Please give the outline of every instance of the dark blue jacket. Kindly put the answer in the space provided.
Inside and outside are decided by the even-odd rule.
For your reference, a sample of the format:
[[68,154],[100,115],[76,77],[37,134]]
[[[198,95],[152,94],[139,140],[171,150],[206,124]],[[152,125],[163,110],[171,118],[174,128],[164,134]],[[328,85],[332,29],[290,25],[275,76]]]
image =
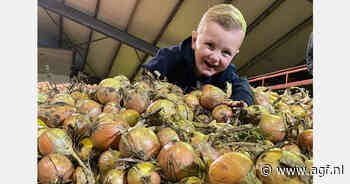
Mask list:
[[197,84],[199,80],[200,85],[211,84],[216,86],[224,90],[226,87],[226,82],[232,83],[232,94],[231,99],[236,100],[241,100],[245,101],[248,105],[252,105],[254,101],[252,92],[249,84],[247,78],[241,78],[235,73],[236,69],[234,65],[232,64],[229,65],[226,70],[210,77],[206,77],[196,78],[195,73],[195,62],[194,51],[191,46],[191,36],[178,45],[167,48],[162,48],[158,50],[157,54],[153,57],[147,62],[141,66],[151,71],[159,71],[162,75],[167,77],[168,82],[178,85],[180,87],[187,93],[198,88]]

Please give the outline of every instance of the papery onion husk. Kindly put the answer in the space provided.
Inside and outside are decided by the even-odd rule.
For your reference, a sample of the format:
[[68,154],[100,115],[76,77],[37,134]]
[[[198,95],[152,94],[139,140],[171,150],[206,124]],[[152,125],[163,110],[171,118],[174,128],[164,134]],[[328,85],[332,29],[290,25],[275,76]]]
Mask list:
[[128,123],[122,120],[106,120],[98,123],[93,129],[91,133],[91,137],[90,137],[93,143],[95,148],[100,151],[104,151],[108,149],[109,148],[117,148],[119,143],[122,132],[126,131],[129,127]]
[[261,114],[265,113],[269,113],[268,112],[264,106],[258,105],[251,105],[251,106],[243,108],[242,111],[239,116],[239,119],[245,123],[250,123],[256,125],[259,123],[261,116]]
[[41,159],[38,164],[38,177],[39,183],[45,184],[58,183],[64,183],[68,181],[71,177],[74,170],[73,166],[70,160],[65,156],[61,154],[49,154]]
[[102,184],[126,184],[127,182],[126,175],[124,171],[119,169],[110,169],[103,177],[103,179]]
[[195,91],[190,91],[192,92],[188,93],[194,96],[198,98],[196,99],[200,99],[201,94],[202,96],[202,91],[200,90],[193,90]]
[[306,114],[306,112],[300,105],[294,104],[295,105],[290,105],[289,108],[293,115],[298,118],[305,118]]
[[74,184],[88,184],[88,182],[84,172],[83,173],[83,169],[81,167],[77,167],[73,173],[72,178],[72,180]]
[[299,146],[303,149],[305,149],[309,151],[310,152],[314,151],[313,150],[313,129],[309,129],[305,130],[299,134],[298,141]]
[[76,101],[79,101],[81,99],[89,99],[89,97],[87,93],[78,91],[75,91],[70,94],[72,98]]
[[299,147],[298,146],[298,145],[291,143],[293,144],[288,144],[283,146],[281,149],[285,151],[293,152],[297,153],[301,153],[301,151]]
[[185,177],[194,176],[199,176],[203,171],[205,167],[203,163],[195,152],[191,145],[185,142],[176,142],[174,143],[170,143],[164,146],[161,150],[157,157],[158,163],[162,170],[162,172],[166,179],[172,181],[179,181]]
[[109,87],[99,87],[96,92],[96,96],[98,100],[101,104],[106,104],[110,102],[114,102],[118,104],[120,104],[120,103],[122,99],[122,94],[120,90],[115,88]]
[[119,144],[119,149],[122,157],[135,157],[146,161],[152,158],[156,157],[160,149],[160,143],[156,134],[150,128],[140,127],[136,127],[127,132],[128,133],[123,134],[121,140]]
[[249,157],[242,153],[236,152],[229,152],[221,156],[217,159],[211,164],[208,172],[210,183],[231,184],[238,184],[244,181],[250,184],[257,183],[261,183],[256,177],[254,172],[254,165],[252,161]]
[[201,156],[208,169],[212,163],[218,158],[221,156],[221,153],[213,147],[207,142],[203,142],[199,144],[196,149],[200,154]]
[[172,129],[168,127],[164,128],[162,128],[157,134],[161,147],[162,147],[170,142],[173,142],[180,141],[180,139],[176,132]]
[[108,102],[108,103],[104,105],[103,110],[104,113],[119,113],[121,109],[121,107],[119,103],[113,102]]
[[281,141],[283,140],[286,134],[286,126],[282,117],[280,117],[280,116],[267,113],[262,113],[261,116],[260,121],[258,125],[259,130],[266,134],[266,139],[273,141],[271,142],[276,142]]
[[38,142],[39,152],[43,155],[45,156],[53,153],[57,153],[66,155],[70,155],[72,151],[72,141],[68,135],[64,130],[57,128],[50,128],[39,136],[38,138]]
[[71,136],[72,137],[76,138],[80,138],[84,136],[88,135],[89,132],[92,126],[92,124],[89,117],[85,115],[78,113],[74,113],[64,121],[63,125],[63,129],[67,131],[68,132],[72,133]]
[[[256,172],[259,179],[265,184],[270,184],[293,183],[309,183],[309,176],[301,175],[288,175],[288,173],[282,174],[278,173],[277,168],[283,168],[287,167],[294,168],[305,168],[303,160],[296,154],[292,152],[284,151],[280,149],[272,149],[262,153],[256,160]],[[266,169],[270,169],[267,172]]]
[[177,112],[175,118],[175,120],[179,121],[180,120],[185,120],[192,121],[194,116],[193,112],[186,104],[180,103],[176,105]]
[[76,106],[78,110],[80,113],[84,113],[88,115],[89,117],[93,118],[102,112],[102,106],[100,104],[93,100],[87,99],[80,99],[76,104]]
[[200,178],[193,176],[189,177],[187,177],[183,179],[178,183],[180,184],[202,184],[202,182]]
[[[168,100],[163,99],[159,99],[161,100],[158,100],[149,105],[145,113],[152,114],[154,115],[150,116],[149,118],[152,123],[160,125],[161,124],[165,121],[173,118],[173,117],[176,113],[176,107],[174,103]],[[157,114],[153,114],[154,113],[156,113]],[[155,112],[159,112],[157,113]]]
[[153,164],[144,162],[142,162],[135,165],[131,168],[129,170],[127,176],[127,183],[132,184],[160,184],[161,180],[161,179],[158,173],[156,172],[155,167]]
[[111,113],[103,112],[99,114],[93,118],[92,119],[93,123],[96,124],[97,124],[104,121],[111,120],[113,121],[114,120],[118,119],[116,115],[117,114]]
[[211,110],[216,106],[222,103],[224,100],[226,96],[226,94],[219,88],[209,84],[202,86],[202,93],[199,100],[201,105],[207,109]]
[[196,109],[200,106],[199,101],[199,99],[195,96],[191,94],[188,94],[184,96],[184,101],[188,106],[189,107],[190,107],[192,111],[196,111]]
[[75,105],[75,101],[71,96],[70,94],[64,93],[60,93],[53,96],[53,97],[49,99],[49,104],[53,104],[61,102],[61,103],[65,103],[73,106]]
[[124,106],[128,109],[132,109],[136,111],[141,114],[142,113],[146,110],[151,101],[150,100],[147,91],[143,90],[131,90],[124,99]]
[[217,106],[213,109],[212,114],[213,118],[218,122],[228,122],[232,116],[233,115],[232,110],[229,106],[222,104]]
[[118,114],[118,117],[121,118],[128,123],[130,127],[134,126],[137,123],[140,116],[140,114],[136,111],[132,109],[127,109],[123,111]]
[[93,146],[93,144],[90,138],[87,137],[85,138],[80,141],[79,141],[77,153],[80,158],[85,161],[89,160],[92,156]]
[[69,117],[72,114],[76,112],[76,108],[70,105],[63,103],[55,103],[57,104],[47,105],[39,105],[38,110],[38,119],[42,120],[48,126],[52,128],[55,128],[61,126],[61,125],[65,119]]
[[105,173],[109,170],[113,168],[115,168],[120,165],[119,164],[118,160],[120,157],[120,152],[115,150],[111,150],[111,149],[102,153],[99,157],[98,162],[98,167],[101,174]]

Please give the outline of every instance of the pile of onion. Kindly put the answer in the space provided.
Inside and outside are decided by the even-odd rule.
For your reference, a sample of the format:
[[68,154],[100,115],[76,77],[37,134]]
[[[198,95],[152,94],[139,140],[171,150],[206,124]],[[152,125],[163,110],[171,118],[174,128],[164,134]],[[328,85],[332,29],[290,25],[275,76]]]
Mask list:
[[152,158],[156,157],[160,149],[160,143],[156,134],[150,128],[140,127],[136,127],[127,132],[128,133],[123,134],[121,140],[119,144],[119,149],[122,157],[135,157],[146,161]]

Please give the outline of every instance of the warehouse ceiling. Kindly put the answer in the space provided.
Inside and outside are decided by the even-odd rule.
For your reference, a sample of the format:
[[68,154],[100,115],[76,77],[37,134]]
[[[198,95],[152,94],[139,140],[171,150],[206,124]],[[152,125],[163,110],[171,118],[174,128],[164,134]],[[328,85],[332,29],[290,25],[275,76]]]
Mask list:
[[101,79],[122,74],[132,79],[139,74],[140,64],[147,61],[160,47],[166,47],[177,44],[189,36],[196,27],[203,13],[214,4],[225,3],[231,3],[241,10],[247,22],[247,35],[239,53],[233,61],[237,68],[238,74],[249,77],[304,64],[304,60],[307,40],[313,28],[313,11],[312,0],[173,0],[38,0],[38,39],[39,47],[46,47],[72,50],[74,54],[73,69],[83,71],[90,76]]

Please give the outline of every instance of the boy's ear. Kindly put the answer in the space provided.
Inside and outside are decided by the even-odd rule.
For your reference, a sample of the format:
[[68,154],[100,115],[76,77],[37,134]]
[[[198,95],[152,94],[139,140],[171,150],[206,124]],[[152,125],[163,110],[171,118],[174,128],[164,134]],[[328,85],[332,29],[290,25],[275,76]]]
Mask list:
[[195,49],[196,45],[197,38],[198,34],[197,31],[192,31],[192,49]]

